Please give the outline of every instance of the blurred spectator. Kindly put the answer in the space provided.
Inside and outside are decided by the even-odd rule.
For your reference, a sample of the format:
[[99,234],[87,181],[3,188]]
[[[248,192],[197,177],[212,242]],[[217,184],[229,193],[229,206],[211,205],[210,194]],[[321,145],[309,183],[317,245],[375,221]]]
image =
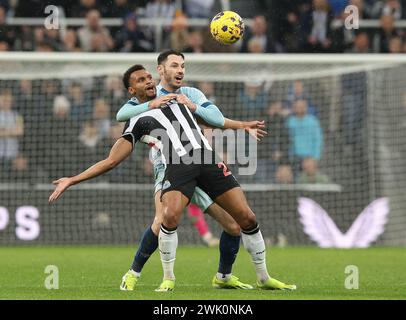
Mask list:
[[204,43],[202,34],[200,30],[193,30],[188,33],[187,38],[187,47],[182,51],[184,52],[189,53],[201,53],[205,52],[203,45]]
[[[102,176],[110,182],[115,183],[121,183],[130,182],[134,183],[135,181],[136,170],[134,168],[135,163],[131,161],[125,161],[112,171],[107,173]],[[97,149],[96,153],[97,155],[97,159],[104,159],[110,152],[111,148],[117,140],[121,137],[124,125],[123,123],[115,123],[110,127],[108,136],[100,140],[97,145]],[[133,155],[129,156],[132,157]]]
[[3,89],[0,93],[0,166],[3,165],[3,168],[0,170],[4,170],[4,166],[9,166],[12,160],[17,157],[20,148],[19,143],[19,139],[23,136],[24,132],[24,122],[23,118],[20,114],[13,110],[14,106],[14,99],[11,90]]
[[60,39],[59,30],[55,29],[43,29],[44,33],[43,40],[43,44],[45,44],[51,47],[53,51],[63,51],[63,45]]
[[23,154],[19,153],[16,158],[13,159],[9,168],[7,171],[0,171],[0,181],[8,181],[14,183],[35,183],[48,181],[48,177],[42,171],[37,168],[33,167],[29,159]]
[[206,81],[202,81],[197,83],[197,87],[203,92],[208,100],[214,103],[216,103],[215,88],[214,83],[212,82]]
[[367,113],[366,108],[368,104],[367,101],[367,74],[364,72],[359,72],[357,73],[350,73],[342,75],[341,81],[342,85],[342,127],[344,142],[345,146],[351,146],[356,144],[361,141],[361,137],[367,117]]
[[32,80],[21,80],[19,83],[19,88],[18,93],[16,99],[17,103],[16,104],[16,110],[25,118],[31,118],[34,108],[35,110],[33,103],[34,98],[33,93],[33,89]]
[[46,124],[44,130],[47,133],[42,137],[44,141],[41,145],[43,149],[41,160],[43,161],[42,166],[49,174],[51,179],[72,174],[77,168],[77,164],[73,159],[80,156],[77,151],[77,146],[76,141],[78,133],[78,128],[75,122],[72,121],[70,117],[70,104],[67,98],[62,95],[57,95],[53,100],[53,112]]
[[254,78],[248,79],[244,82],[244,89],[239,93],[238,98],[239,103],[243,106],[244,118],[247,119],[258,118],[264,114],[264,110],[268,104],[268,94],[263,88],[263,83],[261,80]]
[[130,1],[126,0],[113,0],[113,4],[110,6],[108,6],[108,10],[105,10],[105,12],[104,16],[109,17],[124,17],[130,14],[133,10],[133,4],[129,4]]
[[314,116],[318,116],[317,107],[312,104],[310,96],[306,90],[305,90],[303,82],[299,80],[295,80],[289,88],[288,90],[287,101],[289,105],[290,113],[292,112],[293,104],[298,100],[306,100],[307,102],[307,109],[308,113],[314,115]]
[[349,50],[345,52],[352,53],[369,53],[370,51],[369,37],[367,33],[362,31],[361,31],[357,33],[356,34],[354,38],[353,47]]
[[71,106],[71,110],[70,112],[72,120],[80,123],[90,118],[92,114],[92,107],[89,100],[85,98],[85,94],[83,92],[82,85],[77,82],[73,82],[68,89],[68,98],[70,102]]
[[[98,157],[98,144],[102,139],[95,121],[89,120],[84,123],[81,130],[78,138],[79,142],[78,149],[78,155],[80,155],[81,162],[78,169],[81,171],[85,169],[90,165],[100,160]],[[81,167],[82,169],[79,169]]]
[[284,112],[283,107],[281,102],[277,101],[277,102],[272,103],[267,111],[268,119],[266,122],[268,125],[269,136],[268,139],[271,145],[268,149],[270,152],[270,160],[278,164],[287,164],[289,161],[288,157],[289,147],[289,133],[286,127],[286,121]]
[[41,27],[36,27],[35,26],[33,35],[34,37],[34,41],[35,49],[33,50],[37,50],[45,41],[45,32],[44,34],[45,28]]
[[122,132],[124,127],[124,123],[113,122],[112,126],[109,128],[108,135],[103,138],[100,140],[101,142],[98,147],[99,149],[99,154],[102,158],[103,155],[108,155],[111,149],[111,148],[118,139],[122,136]]
[[81,47],[83,51],[109,51],[114,48],[114,43],[110,35],[109,30],[101,25],[100,14],[98,10],[92,9],[87,13],[86,18],[86,26],[79,29],[78,34],[79,38]]
[[203,1],[199,0],[183,0],[183,4],[185,9],[186,15],[191,18],[210,18],[212,15],[212,9],[214,2],[214,0],[207,0]]
[[6,13],[7,11],[8,13],[9,8],[10,10],[9,0],[0,0],[0,7],[3,7]]
[[297,100],[294,104],[294,114],[289,117],[287,121],[287,125],[289,132],[291,145],[290,146],[290,155],[293,161],[295,177],[300,168],[303,158],[311,157],[319,161],[321,157],[323,146],[323,136],[321,127],[319,121],[315,116],[308,114],[307,107],[307,100]]
[[188,44],[188,22],[187,17],[183,14],[178,12],[172,22],[172,29],[169,38],[170,44],[170,48],[174,50],[180,51],[184,51]]
[[116,45],[117,51],[124,52],[149,52],[153,50],[153,46],[151,42],[147,38],[141,29],[138,28],[137,22],[135,14],[131,14],[125,17],[124,25],[122,29],[116,33]]
[[9,43],[6,41],[0,39],[0,52],[2,52],[9,51],[10,49]]
[[101,138],[107,137],[109,133],[111,123],[110,114],[110,108],[109,106],[104,99],[97,99],[94,103],[93,116],[94,122],[98,130],[98,133]]
[[[332,24],[331,29],[331,39],[332,43],[330,51],[333,53],[342,53],[347,50],[351,48],[354,40],[355,34],[354,29],[348,28],[345,25],[345,21],[350,17],[350,12],[345,12],[344,9],[336,19],[341,23],[337,24]],[[363,0],[356,0],[361,1]]]
[[403,47],[402,38],[398,36],[393,36],[389,41],[389,53],[393,53],[397,54],[402,53]]
[[313,0],[312,10],[306,11],[302,14],[300,21],[301,21],[301,35],[302,49],[308,52],[329,52],[332,44],[331,37],[331,24],[333,16],[328,4],[327,0]]
[[296,0],[291,1],[278,1],[272,2],[272,10],[269,10],[270,14],[270,19],[273,23],[273,28],[275,36],[276,41],[281,44],[286,52],[297,52],[299,49],[299,40],[301,24],[300,23],[300,17],[303,11],[307,11],[310,6],[307,4],[303,4]]
[[166,18],[171,19],[174,17],[175,13],[175,5],[173,1],[171,0],[153,0],[148,2],[146,6],[145,17],[148,18]]
[[[169,0],[152,0],[147,3],[145,10],[145,18],[149,19],[152,21],[157,18],[166,19],[168,23],[168,26],[170,26],[172,20],[175,16],[175,5],[173,1]],[[150,27],[145,27],[145,31],[148,38],[152,41],[154,38],[154,26]],[[168,35],[170,32],[170,27],[163,27],[164,35]]]
[[107,77],[106,77],[104,85],[103,94],[103,98],[111,108],[110,115],[110,119],[115,119],[117,111],[119,110],[122,105],[125,98],[125,93],[122,86],[121,77],[112,75]]
[[375,35],[375,42],[374,47],[375,45],[375,50],[379,50],[380,53],[389,53],[389,42],[392,37],[399,36],[399,32],[395,29],[395,24],[394,26],[395,19],[390,15],[385,15],[380,18],[381,28],[378,34]]
[[[268,25],[265,16],[261,15],[254,17],[252,27],[247,30],[245,36],[244,34],[241,50],[243,52],[249,52],[249,48],[248,44],[253,42],[256,43],[255,47],[255,51],[267,53],[272,53],[277,51],[276,47],[268,29]],[[257,47],[259,43],[261,50]]]
[[272,103],[267,110],[267,118],[264,120],[267,125],[268,136],[258,145],[258,152],[257,171],[255,181],[265,183],[274,182],[275,173],[280,165],[285,165],[289,164],[288,154],[289,148],[289,133],[286,127],[286,125],[283,107],[281,102],[277,101]]
[[22,150],[30,150],[30,156],[39,156],[36,151],[37,150],[32,150],[32,146],[37,144],[41,134],[40,128],[41,122],[47,115],[38,107],[38,103],[35,98],[33,91],[33,82],[30,80],[21,80],[19,83],[19,87],[15,98],[16,102],[15,106],[16,106],[15,110],[21,115],[25,121],[24,126],[24,135],[21,142]]
[[22,26],[21,25],[19,33],[18,31],[17,33],[14,45],[14,50],[19,51],[34,51],[35,49],[35,39],[33,33],[33,28],[29,26]]
[[[98,10],[103,7],[99,5],[98,6],[97,0],[79,0],[79,4],[73,6],[72,5],[70,10],[68,10],[67,15],[68,15],[72,17],[79,17],[83,18],[87,16],[88,12],[92,10]],[[65,6],[68,7],[70,6]]]
[[0,43],[3,43],[0,47],[4,47],[0,51],[5,51],[12,50],[15,36],[14,28],[6,24],[6,7],[1,5],[1,2],[0,4]]
[[294,182],[293,172],[291,166],[289,165],[280,165],[277,169],[275,173],[275,179],[276,183],[283,184],[290,184]]
[[330,183],[330,180],[328,176],[322,173],[318,170],[317,162],[315,159],[311,158],[304,158],[303,161],[302,166],[303,170],[300,174],[297,180],[297,183],[306,184],[318,183],[319,184],[325,184]]
[[64,51],[73,52],[77,52],[81,51],[79,40],[76,32],[74,29],[67,29],[63,38],[63,47]]
[[39,82],[40,84],[40,101],[38,104],[40,113],[44,115],[48,115],[52,113],[53,103],[55,96],[59,94],[60,90],[59,85],[60,87],[58,80],[43,80]]
[[247,43],[248,53],[252,53],[256,54],[265,53],[264,48],[261,42],[261,41],[256,38],[251,38]]

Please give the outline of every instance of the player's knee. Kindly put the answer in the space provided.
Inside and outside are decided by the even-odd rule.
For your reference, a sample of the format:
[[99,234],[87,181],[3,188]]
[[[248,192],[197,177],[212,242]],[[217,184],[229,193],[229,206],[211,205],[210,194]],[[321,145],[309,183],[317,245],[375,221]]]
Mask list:
[[227,226],[226,232],[233,236],[239,236],[241,233],[241,229],[237,222],[234,222]]
[[248,230],[252,228],[256,225],[256,218],[255,214],[251,211],[247,212],[243,212],[245,213],[243,214],[239,224],[242,229]]
[[180,219],[180,213],[176,210],[175,209],[170,207],[166,207],[164,210],[164,216],[162,222],[165,226],[169,228],[173,228],[177,227],[178,224]]

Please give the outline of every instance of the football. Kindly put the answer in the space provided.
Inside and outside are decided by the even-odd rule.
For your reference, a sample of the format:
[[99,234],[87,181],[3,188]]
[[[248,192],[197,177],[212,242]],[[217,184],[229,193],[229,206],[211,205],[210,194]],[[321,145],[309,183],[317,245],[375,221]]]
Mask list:
[[222,11],[215,16],[212,20],[210,25],[210,29],[211,33],[215,40],[223,44],[229,45],[235,43],[241,39],[243,35],[244,31],[244,22],[242,18],[236,13],[232,11]]

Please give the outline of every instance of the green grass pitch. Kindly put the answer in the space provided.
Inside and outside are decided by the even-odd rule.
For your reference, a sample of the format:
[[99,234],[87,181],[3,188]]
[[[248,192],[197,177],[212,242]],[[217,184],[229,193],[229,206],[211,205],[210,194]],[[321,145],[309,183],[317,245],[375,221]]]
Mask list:
[[[133,259],[134,247],[112,247],[0,247],[0,299],[133,299],[137,300],[152,299],[191,299],[195,300],[238,299],[258,300],[263,299],[406,299],[406,248],[376,248],[351,250],[323,249],[311,247],[267,248],[267,262],[272,276],[283,281],[297,284],[298,290],[294,292],[284,292],[252,290],[220,290],[211,288],[211,280],[217,269],[218,259],[218,249],[211,249],[203,247],[179,247],[175,269],[177,280],[175,291],[171,293],[157,293],[153,290],[159,285],[162,275],[158,252],[154,253],[144,270],[136,290],[132,292],[125,292],[118,290],[122,275],[126,272]],[[233,270],[242,281],[255,284],[255,273],[247,252],[242,247]],[[49,275],[43,272],[47,265],[57,265],[59,272],[59,290],[47,290],[44,285],[45,278]],[[344,284],[347,276],[344,269],[349,265],[356,265],[359,271],[359,289],[346,289]]]

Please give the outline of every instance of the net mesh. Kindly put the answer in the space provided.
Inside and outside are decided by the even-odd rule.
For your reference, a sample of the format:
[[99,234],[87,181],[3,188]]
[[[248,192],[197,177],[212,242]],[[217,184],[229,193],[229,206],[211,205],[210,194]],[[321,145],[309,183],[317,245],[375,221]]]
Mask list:
[[[372,201],[380,197],[388,197],[391,209],[385,231],[376,243],[382,245],[405,245],[406,209],[402,199],[405,190],[406,102],[404,73],[406,64],[401,61],[383,61],[322,62],[316,56],[305,63],[300,55],[285,61],[266,56],[259,59],[242,55],[200,55],[187,57],[186,83],[201,89],[222,111],[226,117],[241,120],[265,119],[269,136],[258,145],[256,174],[249,176],[239,175],[238,166],[230,166],[246,192],[249,203],[258,217],[263,235],[270,245],[308,245],[314,243],[305,232],[298,213],[298,198],[311,198],[325,210],[343,234],[351,227],[358,216]],[[110,55],[38,56],[33,54],[22,56],[0,56],[0,241],[1,245],[30,243],[37,244],[129,244],[138,241],[143,231],[152,221],[154,213],[153,196],[153,172],[146,146],[138,144],[130,157],[114,170],[100,177],[72,188],[56,204],[49,206],[46,201],[53,188],[50,182],[59,177],[75,175],[106,156],[112,145],[120,135],[123,125],[115,122],[115,114],[128,97],[121,84],[121,75],[131,64],[142,63],[155,75],[155,55]],[[200,238],[185,215],[178,232],[180,244],[200,244]],[[218,235],[222,229],[207,217],[212,233]],[[298,115],[303,111],[307,125],[302,126]]]

